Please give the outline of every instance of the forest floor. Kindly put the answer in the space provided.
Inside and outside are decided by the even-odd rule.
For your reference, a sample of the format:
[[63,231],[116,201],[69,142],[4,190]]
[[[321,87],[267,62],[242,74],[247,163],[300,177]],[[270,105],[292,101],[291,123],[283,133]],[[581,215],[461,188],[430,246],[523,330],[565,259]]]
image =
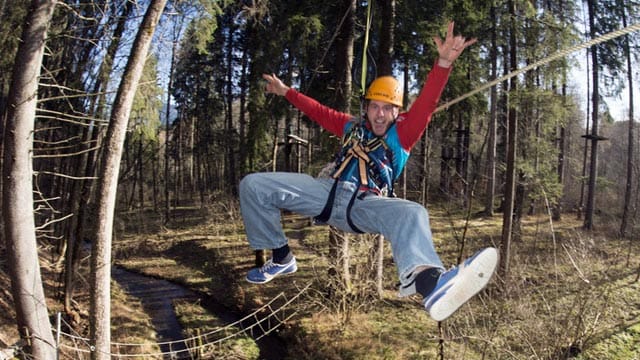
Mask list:
[[[157,214],[137,212],[119,215],[113,255],[116,264],[132,271],[178,283],[240,313],[249,314],[282,293],[291,297],[309,283],[310,289],[294,304],[299,312],[276,333],[285,345],[282,359],[640,359],[640,241],[612,237],[613,228],[583,233],[575,214],[564,214],[562,220],[554,222],[546,215],[524,217],[520,239],[512,243],[508,280],[495,276],[487,288],[443,323],[437,323],[428,317],[417,298],[397,298],[397,277],[388,243],[385,248],[383,291],[380,297],[376,291],[370,252],[377,240],[371,236],[351,236],[351,281],[329,283],[329,231],[327,227],[309,226],[309,219],[285,214],[283,222],[299,267],[299,272],[263,285],[251,285],[243,279],[254,263],[254,255],[248,246],[236,204],[219,205],[215,207],[178,209],[168,226],[161,226]],[[498,245],[501,231],[501,215],[490,218],[471,216],[450,210],[451,204],[434,204],[429,207],[434,240],[445,265],[454,265],[460,255],[467,257],[480,248]],[[112,313],[118,320],[112,339],[126,338],[130,344],[132,333],[140,341],[147,341],[153,349],[153,330],[140,306],[126,297],[116,285]],[[186,336],[217,326],[215,316],[203,313],[200,307],[182,303],[175,306]],[[0,341],[9,344],[17,338],[11,316],[11,300],[6,275],[0,272]],[[234,347],[236,359],[256,359],[255,346]],[[56,293],[52,284],[46,293],[52,296]]]
[[[117,262],[128,269],[171,280],[212,297],[227,307],[250,313],[281,293],[292,296],[310,282],[311,288],[299,303],[300,313],[278,332],[287,345],[289,359],[610,359],[640,359],[640,282],[638,278],[640,266],[640,243],[605,235],[615,230],[603,228],[598,232],[583,232],[575,214],[564,214],[562,221],[554,222],[547,215],[529,216],[524,219],[520,240],[512,244],[508,281],[496,277],[487,289],[440,325],[428,317],[417,298],[401,299],[397,297],[397,277],[388,243],[385,248],[385,266],[382,299],[377,296],[369,253],[377,241],[371,236],[351,237],[351,280],[348,285],[336,281],[329,285],[329,227],[309,226],[309,219],[285,214],[283,222],[299,267],[298,273],[263,285],[248,284],[243,278],[254,263],[254,255],[247,245],[242,223],[235,203],[205,210],[184,208],[173,218],[171,229],[154,230],[144,218],[130,220],[116,244]],[[450,210],[451,204],[430,206],[431,223],[437,248],[446,266],[455,265],[462,249],[463,257],[469,256],[479,248],[498,245],[501,232],[501,215],[488,218],[470,216]]]

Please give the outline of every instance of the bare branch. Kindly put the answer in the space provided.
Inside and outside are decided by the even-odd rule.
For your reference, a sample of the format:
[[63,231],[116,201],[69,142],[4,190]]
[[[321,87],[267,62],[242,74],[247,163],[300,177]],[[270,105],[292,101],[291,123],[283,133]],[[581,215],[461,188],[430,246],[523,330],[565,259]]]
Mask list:
[[[37,118],[42,119],[56,120],[62,122],[69,123],[74,125],[85,126],[90,126],[91,124],[86,123],[66,118],[57,116],[48,116],[38,115]],[[81,117],[76,117],[77,119],[81,119],[96,122],[100,124],[100,125],[104,125],[108,124],[108,120],[103,119],[99,119],[86,116]],[[66,114],[59,113],[55,115],[64,115]],[[40,131],[43,129],[38,129],[35,131]],[[53,113],[55,112],[50,112]]]
[[36,227],[36,231],[42,230],[43,229],[53,224],[58,222],[63,221],[73,216],[72,212],[71,214],[69,214],[60,218],[49,220],[51,221],[46,222],[42,225],[38,227]]
[[78,135],[70,138],[58,141],[47,141],[34,139],[34,143],[44,144],[49,145],[57,145],[70,142],[73,140],[81,138],[81,137],[82,136]]
[[75,180],[96,180],[99,178],[97,177],[78,177],[54,172],[44,171],[37,171],[33,173],[36,175],[43,174],[61,177],[70,179]]
[[33,158],[58,158],[75,156],[84,154],[85,153],[96,150],[100,148],[100,146],[96,146],[91,148],[90,148],[80,151],[74,153],[62,154],[42,155],[33,155]]

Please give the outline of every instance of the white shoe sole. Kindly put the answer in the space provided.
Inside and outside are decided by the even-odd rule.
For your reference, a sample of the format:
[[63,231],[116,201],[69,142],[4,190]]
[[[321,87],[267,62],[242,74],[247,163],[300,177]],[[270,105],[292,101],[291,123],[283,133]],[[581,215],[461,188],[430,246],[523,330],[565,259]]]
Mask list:
[[[428,310],[431,317],[437,321],[443,321],[451,315],[470,299],[483,289],[490,281],[494,272],[497,267],[499,257],[498,252],[495,248],[486,248],[477,255],[470,265],[460,265],[456,278],[456,282],[450,287],[446,291]],[[445,287],[441,290],[445,291]]]

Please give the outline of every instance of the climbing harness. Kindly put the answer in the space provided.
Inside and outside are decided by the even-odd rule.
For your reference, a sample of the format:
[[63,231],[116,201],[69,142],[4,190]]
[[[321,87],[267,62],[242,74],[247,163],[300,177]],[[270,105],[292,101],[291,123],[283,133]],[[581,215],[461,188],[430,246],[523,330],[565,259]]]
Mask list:
[[375,136],[367,138],[367,134],[372,134],[365,127],[366,121],[364,120],[358,123],[354,123],[343,137],[343,145],[336,161],[336,167],[332,175],[334,182],[322,212],[314,218],[316,224],[325,224],[331,215],[338,183],[344,181],[357,184],[347,206],[346,213],[347,222],[355,233],[364,233],[353,222],[351,218],[351,210],[356,198],[361,200],[366,196],[372,193],[381,196],[394,196],[393,189],[394,173],[392,165],[393,161],[393,155],[383,138]]

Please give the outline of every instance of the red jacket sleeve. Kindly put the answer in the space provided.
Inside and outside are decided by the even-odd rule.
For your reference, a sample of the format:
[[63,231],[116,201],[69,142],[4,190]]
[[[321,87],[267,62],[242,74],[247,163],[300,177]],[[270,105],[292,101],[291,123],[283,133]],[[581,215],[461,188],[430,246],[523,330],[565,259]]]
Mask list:
[[288,90],[285,96],[289,102],[322,127],[333,134],[340,137],[343,135],[344,128],[345,124],[351,120],[353,116],[338,111],[321,104],[317,101],[292,88]]
[[400,142],[404,149],[409,150],[414,146],[423,133],[431,119],[431,117],[438,104],[442,92],[448,80],[452,67],[446,68],[440,66],[436,63],[428,75],[424,85],[420,93],[408,111],[399,115],[397,123],[397,130]]

